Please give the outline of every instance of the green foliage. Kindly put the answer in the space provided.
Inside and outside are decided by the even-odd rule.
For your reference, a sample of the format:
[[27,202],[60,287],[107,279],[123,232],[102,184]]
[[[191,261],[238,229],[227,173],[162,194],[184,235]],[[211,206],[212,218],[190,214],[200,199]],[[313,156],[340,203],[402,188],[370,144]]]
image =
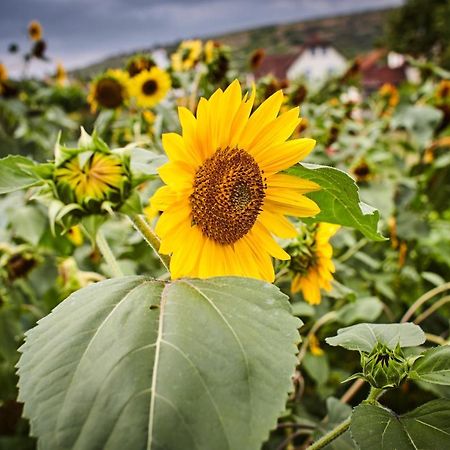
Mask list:
[[234,278],[218,278],[205,281],[185,280],[167,283],[143,277],[118,278],[93,285],[72,295],[28,333],[19,364],[19,399],[25,402],[24,414],[31,419],[31,433],[39,438],[39,446],[46,449],[75,448],[172,448],[233,448],[258,449],[283,409],[287,394],[292,389],[291,378],[296,361],[295,354],[299,337],[297,329],[302,323],[291,316],[286,298],[275,287],[259,281]]
[[32,186],[39,182],[39,179],[34,172],[35,167],[35,163],[28,158],[21,156],[8,156],[0,160],[0,194],[4,194],[18,190],[24,189]]
[[375,324],[363,323],[344,328],[338,330],[338,336],[327,338],[326,341],[329,345],[336,346],[341,346],[349,350],[356,350],[370,353],[375,347],[379,343],[383,344],[393,351],[398,344],[401,348],[418,346],[425,342],[425,336],[420,327],[412,323],[392,324]]
[[427,403],[406,414],[400,416],[385,408],[375,405],[363,404],[356,407],[352,415],[351,435],[362,450],[395,450],[440,449],[450,448],[450,399],[439,399]]
[[379,218],[379,213],[373,208],[361,202],[359,196],[357,187],[354,181],[346,174],[341,171],[331,167],[326,167],[309,164],[295,166],[287,172],[293,175],[316,182],[321,186],[321,190],[308,194],[320,207],[321,211],[313,220],[320,222],[328,222],[351,227],[360,231],[369,238],[375,240],[382,240],[384,239],[377,229]]
[[447,345],[430,349],[423,353],[420,358],[416,360],[409,375],[409,378],[416,380],[437,384],[446,385],[450,385],[450,346]]
[[450,53],[448,45],[450,38],[450,31],[448,25],[450,14],[450,3],[446,0],[408,0],[402,7],[391,14],[386,31],[385,42],[391,49],[401,53],[411,54],[417,56],[425,56],[432,59],[443,67],[450,68]]

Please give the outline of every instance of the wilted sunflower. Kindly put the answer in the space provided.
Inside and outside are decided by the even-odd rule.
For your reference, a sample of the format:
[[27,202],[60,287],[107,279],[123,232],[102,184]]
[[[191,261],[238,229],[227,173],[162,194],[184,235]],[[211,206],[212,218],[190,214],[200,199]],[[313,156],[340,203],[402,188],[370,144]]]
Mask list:
[[29,23],[28,28],[28,34],[31,40],[37,41],[41,40],[42,36],[42,27],[41,25],[38,21],[34,20]]
[[253,52],[253,53],[250,58],[249,64],[252,71],[254,71],[258,69],[261,65],[263,60],[264,60],[266,54],[264,49],[258,49]]
[[134,77],[130,82],[130,94],[137,99],[136,100],[137,105],[144,108],[149,108],[160,102],[167,94],[171,86],[170,76],[164,71],[154,66],[150,71],[145,70]]
[[8,72],[6,67],[4,64],[0,63],[0,85],[2,82],[6,82],[8,79]]
[[438,103],[450,103],[450,80],[441,80],[436,90],[436,97],[438,101]]
[[333,250],[329,240],[336,233],[340,227],[337,225],[325,223],[321,223],[318,225],[314,225],[312,230],[305,226],[301,244],[296,248],[297,252],[292,252],[292,257],[290,263],[290,268],[294,273],[291,285],[291,291],[294,293],[301,291],[305,300],[311,304],[319,304],[321,301],[321,289],[327,291],[331,290],[331,283],[335,269],[332,259]]
[[129,59],[126,65],[126,69],[130,77],[133,77],[145,70],[149,70],[157,65],[154,60],[151,56],[147,55],[136,55]]
[[197,63],[200,59],[202,50],[202,42],[199,40],[186,40],[181,43],[176,52],[171,55],[171,63],[173,70],[178,71],[186,71],[192,69]]
[[294,237],[297,230],[285,216],[310,217],[320,212],[318,206],[302,194],[320,188],[317,184],[290,175],[278,173],[301,160],[313,149],[315,141],[311,139],[299,139],[286,141],[299,123],[299,109],[295,108],[278,116],[284,97],[282,92],[278,91],[251,114],[255,94],[242,96],[240,83],[236,80],[223,92],[220,88],[208,100],[200,98],[196,117],[185,107],[178,108],[183,136],[173,133],[163,134],[163,145],[170,161],[160,168],[159,173],[166,186],[161,187],[152,198],[152,205],[163,212],[155,229],[161,240],[160,252],[171,255],[171,278],[187,276],[203,278],[224,275],[238,275],[274,281],[274,273],[271,256],[281,259],[289,259],[289,255],[275,242],[272,233],[282,237]]
[[129,78],[127,73],[121,70],[116,70],[110,69],[98,77],[92,82],[88,98],[92,111],[96,111],[99,106],[103,108],[112,109],[116,109],[124,105],[127,101],[129,96],[128,89],[128,84]]

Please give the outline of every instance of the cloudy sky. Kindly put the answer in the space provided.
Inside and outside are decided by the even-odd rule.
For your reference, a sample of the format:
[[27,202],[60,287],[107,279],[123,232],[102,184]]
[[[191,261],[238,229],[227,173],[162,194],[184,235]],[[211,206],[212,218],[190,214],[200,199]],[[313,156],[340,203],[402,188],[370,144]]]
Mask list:
[[[155,44],[172,42],[179,39],[194,37],[203,37],[225,32],[256,27],[262,25],[291,22],[355,11],[382,8],[401,4],[403,0],[2,0],[2,13],[0,17],[0,61],[6,63],[11,73],[19,74],[23,63],[17,55],[9,55],[7,51],[9,43],[17,42],[23,51],[29,48],[25,31],[30,20],[38,19],[44,27],[44,36],[48,44],[48,54],[55,60],[61,59],[67,67],[72,68],[83,66],[107,56],[135,49],[147,48]],[[53,66],[38,63],[34,68],[34,72],[53,71]]]

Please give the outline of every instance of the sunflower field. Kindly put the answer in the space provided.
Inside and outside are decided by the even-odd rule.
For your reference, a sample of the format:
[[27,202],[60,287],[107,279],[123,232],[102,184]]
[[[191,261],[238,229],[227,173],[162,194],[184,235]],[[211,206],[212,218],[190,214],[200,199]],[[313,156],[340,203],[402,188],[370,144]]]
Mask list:
[[[233,49],[214,41],[183,41],[171,55],[169,67],[159,67],[150,54],[137,54],[122,67],[109,68],[90,80],[75,79],[59,63],[53,76],[42,80],[9,78],[7,66],[0,65],[0,450],[88,450],[293,450],[326,448],[332,450],[449,450],[450,446],[450,73],[429,61],[409,60],[420,74],[420,82],[364,90],[357,64],[316,89],[301,79],[288,83],[272,76],[254,77],[259,55],[253,55],[245,71],[235,69]],[[33,45],[26,64],[46,55],[41,25],[34,21],[28,29]]]

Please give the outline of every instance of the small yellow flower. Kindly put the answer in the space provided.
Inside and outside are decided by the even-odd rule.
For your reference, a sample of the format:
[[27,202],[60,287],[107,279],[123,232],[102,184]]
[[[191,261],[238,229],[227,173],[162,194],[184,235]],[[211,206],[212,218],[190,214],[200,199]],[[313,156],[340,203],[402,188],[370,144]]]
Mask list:
[[156,117],[154,113],[152,111],[148,110],[142,112],[142,115],[145,121],[148,125],[153,125],[155,121]]
[[68,229],[67,234],[67,238],[71,241],[74,246],[80,246],[83,244],[84,240],[83,235],[81,231],[81,229],[79,225],[75,225]]
[[268,99],[251,115],[255,94],[242,96],[240,83],[236,80],[224,91],[218,89],[209,99],[201,98],[198,105],[196,117],[186,108],[179,107],[182,136],[175,133],[163,134],[162,142],[170,161],[158,170],[166,186],[161,187],[152,198],[152,205],[163,212],[157,223],[156,231],[161,239],[160,253],[172,254],[170,267],[172,279],[186,276],[205,278],[224,275],[236,275],[274,281],[274,271],[271,256],[287,260],[289,256],[274,239],[273,234],[284,238],[297,236],[297,230],[285,216],[308,217],[316,215],[319,211],[318,205],[302,194],[319,189],[318,184],[280,172],[299,162],[313,149],[315,141],[311,139],[287,140],[300,122],[298,107],[279,115],[284,98],[282,91],[278,91]]
[[216,41],[210,40],[209,40],[205,43],[204,48],[205,61],[208,65],[209,64],[214,60],[214,56],[215,50],[220,44],[219,45]]
[[321,356],[325,353],[324,352],[320,345],[319,341],[315,334],[312,334],[309,338],[309,347],[312,355],[317,356]]
[[109,109],[116,109],[125,105],[129,97],[128,88],[129,77],[127,73],[121,70],[110,69],[100,76],[95,79],[91,84],[88,100],[91,106],[92,111],[95,112],[98,107]]
[[292,280],[291,287],[292,293],[302,292],[304,299],[311,304],[319,304],[321,301],[321,294],[320,290],[323,289],[328,292],[331,290],[331,282],[335,268],[332,259],[333,249],[328,240],[341,228],[337,225],[325,223],[320,223],[316,229],[310,247],[307,251],[300,254],[292,258],[290,265],[295,275]]
[[120,190],[126,176],[124,168],[121,160],[118,156],[105,154],[97,152],[91,155],[84,163],[80,162],[80,158],[77,156],[71,159],[55,171],[55,175],[57,186],[62,187],[65,185],[75,194],[75,199],[77,203],[81,204],[92,199],[99,201],[105,200],[111,192]]
[[29,23],[28,28],[28,34],[30,38],[34,41],[38,41],[41,40],[42,36],[42,27],[41,25],[38,21],[34,20]]
[[200,59],[202,50],[202,42],[199,40],[186,40],[181,43],[176,52],[171,55],[171,61],[173,70],[178,71],[186,71],[191,69],[197,64]]
[[160,102],[167,94],[171,86],[170,76],[164,71],[154,66],[150,71],[144,70],[130,80],[130,93],[136,100],[136,104],[140,107],[145,108],[149,108]]
[[399,94],[397,88],[393,85],[389,83],[384,83],[379,90],[379,92],[380,96],[387,100],[389,106],[393,108],[394,107],[399,103]]
[[63,65],[61,64],[63,63],[58,62],[57,65],[55,76],[56,80],[59,85],[63,85],[67,80],[67,74]]

